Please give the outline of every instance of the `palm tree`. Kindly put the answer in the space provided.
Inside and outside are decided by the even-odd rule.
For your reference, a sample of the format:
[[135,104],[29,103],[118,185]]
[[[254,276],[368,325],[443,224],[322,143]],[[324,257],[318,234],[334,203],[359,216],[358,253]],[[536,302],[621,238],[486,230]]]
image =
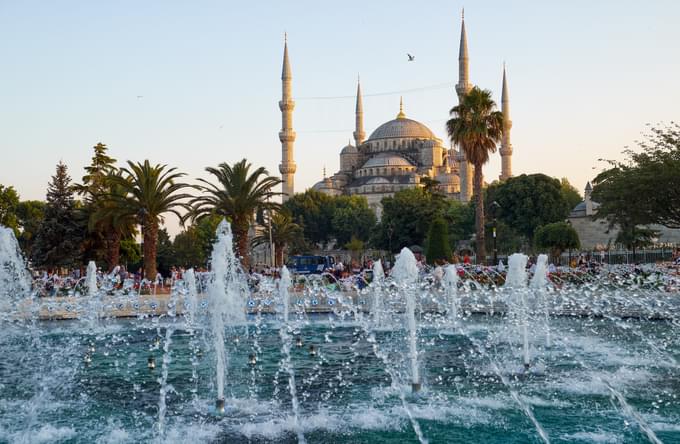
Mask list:
[[157,266],[156,261],[159,225],[164,222],[163,214],[172,213],[176,215],[182,220],[183,215],[179,213],[179,209],[190,209],[187,204],[182,200],[194,197],[181,191],[192,186],[176,181],[186,174],[177,172],[175,168],[169,168],[165,165],[157,164],[153,166],[146,160],[142,163],[127,162],[129,167],[120,169],[121,175],[111,177],[112,183],[119,187],[120,194],[110,194],[110,208],[109,213],[118,220],[128,219],[132,218],[142,225],[144,268],[147,278],[154,279],[157,273]]
[[[293,222],[291,214],[287,211],[279,211],[273,213],[270,220],[271,224],[271,238],[275,251],[275,266],[281,266],[283,263],[284,252],[288,246],[298,243],[303,240],[303,230],[299,225]],[[270,236],[269,227],[263,227],[252,239],[251,244],[254,246],[269,244],[270,240]]]
[[484,211],[482,190],[483,186],[483,165],[488,162],[490,154],[496,151],[497,144],[501,139],[503,131],[503,113],[495,110],[496,104],[492,99],[490,90],[483,90],[474,86],[462,99],[461,103],[450,111],[452,118],[446,122],[447,131],[451,141],[459,146],[465,154],[466,159],[474,165],[474,179],[473,183],[476,209],[476,246],[478,260],[484,261],[486,256],[485,248]]
[[248,251],[248,231],[258,211],[277,210],[281,204],[270,202],[271,198],[281,194],[272,190],[282,181],[278,178],[270,175],[264,167],[260,167],[251,172],[251,165],[245,158],[231,166],[226,163],[222,163],[216,168],[208,166],[205,170],[217,179],[217,185],[203,179],[197,179],[203,184],[198,187],[204,194],[191,200],[192,210],[190,216],[194,221],[215,213],[230,220],[238,253],[241,258],[243,266],[247,268],[249,264]]

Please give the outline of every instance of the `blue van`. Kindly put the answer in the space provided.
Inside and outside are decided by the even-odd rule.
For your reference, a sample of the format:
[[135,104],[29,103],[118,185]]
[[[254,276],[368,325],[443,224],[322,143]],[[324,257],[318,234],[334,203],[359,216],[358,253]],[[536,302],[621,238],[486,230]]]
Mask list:
[[291,272],[297,274],[320,274],[329,269],[333,268],[335,264],[335,259],[331,256],[302,255],[289,257],[286,265]]

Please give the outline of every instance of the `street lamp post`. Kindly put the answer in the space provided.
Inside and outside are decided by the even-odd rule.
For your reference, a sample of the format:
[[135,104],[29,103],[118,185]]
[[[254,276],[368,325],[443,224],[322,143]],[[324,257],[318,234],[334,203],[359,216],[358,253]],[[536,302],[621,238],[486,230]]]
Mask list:
[[[571,245],[568,250],[568,262],[567,267],[570,268],[571,268]],[[567,224],[571,227],[572,225],[570,220],[568,219],[566,220]]]
[[271,220],[272,218],[272,211],[270,208],[269,212],[268,225],[269,235],[270,253],[270,257],[272,269],[276,267],[275,258],[275,249],[273,241],[272,228]]
[[142,261],[142,268],[141,279],[144,279],[146,271],[145,266],[144,240],[144,236],[145,232],[144,230],[146,218],[149,212],[144,208],[140,208],[137,214],[140,223],[141,237],[140,247],[141,251]]
[[493,218],[493,229],[492,233],[493,237],[493,266],[496,266],[498,264],[497,251],[497,213],[499,208],[500,210],[500,205],[497,201],[493,201],[491,205],[492,212]]

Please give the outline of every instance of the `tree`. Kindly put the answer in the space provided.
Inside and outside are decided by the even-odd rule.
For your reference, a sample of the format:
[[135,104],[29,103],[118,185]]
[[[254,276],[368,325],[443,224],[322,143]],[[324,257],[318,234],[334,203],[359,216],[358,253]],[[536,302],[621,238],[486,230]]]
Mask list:
[[74,185],[75,191],[82,197],[84,202],[82,218],[87,220],[88,234],[84,248],[92,257],[83,259],[95,258],[99,260],[105,259],[110,271],[119,263],[121,239],[126,236],[133,236],[135,232],[136,217],[128,215],[127,217],[118,217],[115,211],[111,211],[111,207],[115,205],[115,200],[110,196],[115,195],[120,199],[126,191],[117,182],[121,180],[120,173],[115,165],[116,160],[107,154],[108,149],[105,144],[99,143],[93,147],[94,153],[89,166],[85,167],[86,174],[82,177],[82,183]]
[[302,193],[294,194],[291,198],[287,200],[284,206],[290,213],[294,222],[303,228],[305,240],[310,243],[315,244],[327,244],[333,237],[333,216],[335,212],[336,201],[333,197],[312,189],[310,189]]
[[12,186],[7,187],[0,184],[0,225],[10,228],[14,230],[15,236],[19,236],[19,221],[17,215],[17,211],[19,204],[19,196]]
[[142,253],[139,245],[134,238],[127,238],[121,240],[120,245],[120,260],[121,264],[125,264],[126,268],[130,269],[135,266],[141,266]]
[[375,214],[368,205],[367,199],[363,196],[338,196],[334,198],[334,206],[331,223],[333,237],[335,237],[337,244],[343,245],[351,241],[352,238],[356,238],[362,241],[368,241],[371,231],[376,223],[376,218]]
[[565,176],[560,182],[561,192],[563,198],[567,203],[568,208],[570,211],[583,200],[583,199],[579,192],[569,181]]
[[91,233],[97,233],[105,251],[106,261],[110,270],[120,263],[121,240],[127,238],[132,238],[137,235],[136,225],[139,221],[138,216],[125,211],[118,211],[118,204],[125,199],[128,192],[128,187],[123,187],[120,183],[129,179],[122,176],[121,171],[115,170],[110,173],[106,181],[105,193],[98,196],[96,203],[90,206],[90,210],[88,227]]
[[77,223],[75,215],[76,207],[71,186],[71,181],[65,164],[59,162],[56,167],[56,173],[52,178],[47,191],[47,201],[44,219],[37,233],[32,251],[33,262],[38,266],[51,267],[73,267],[79,265],[79,253],[84,234],[82,227]]
[[[292,221],[292,217],[289,212],[284,209],[274,213],[271,217],[271,240],[274,244],[275,258],[275,265],[279,266],[283,265],[284,253],[289,246],[300,242],[303,238],[303,231],[301,227]],[[264,224],[252,240],[252,246],[267,245],[270,243],[270,232],[268,226]]]
[[375,214],[370,208],[365,197],[361,196],[330,196],[315,190],[311,189],[301,193],[296,194],[283,205],[289,211],[294,222],[303,227],[304,237],[307,242],[321,246],[335,240],[338,245],[343,245],[349,242],[353,236],[363,241],[367,241],[376,222]]
[[449,200],[445,214],[445,218],[448,222],[449,241],[452,249],[455,250],[459,241],[469,240],[475,231],[475,209],[473,203],[465,203],[455,200]]
[[383,210],[381,221],[375,228],[370,241],[375,247],[397,252],[402,248],[417,245],[423,245],[431,222],[435,217],[443,215],[447,208],[446,200],[437,198],[422,188],[411,188],[399,191],[392,196],[383,198],[382,202]]
[[445,260],[449,260],[452,256],[449,241],[447,222],[441,217],[437,217],[431,224],[428,232],[426,252],[426,256],[428,264],[437,264]]
[[364,249],[365,243],[356,237],[352,237],[349,242],[347,242],[344,246],[345,249],[350,251],[352,259],[358,261],[361,259],[361,253]]
[[641,152],[626,150],[627,158],[622,162],[609,161],[610,167],[602,172],[595,178],[592,199],[600,204],[595,218],[607,219],[611,227],[617,225],[630,231],[637,226],[651,224],[660,224],[670,228],[680,228],[680,124],[672,122],[664,127],[653,127],[642,142],[638,142]]
[[452,142],[460,146],[465,155],[466,159],[474,165],[474,192],[476,200],[476,244],[477,256],[481,262],[486,257],[485,240],[484,204],[482,191],[483,185],[483,167],[488,161],[491,153],[495,152],[497,145],[501,140],[503,129],[503,114],[499,111],[495,111],[496,104],[491,98],[491,91],[473,87],[463,98],[459,105],[451,109],[450,113],[453,117],[446,123],[449,137]]
[[535,231],[534,242],[536,247],[540,249],[549,249],[553,258],[558,262],[562,252],[568,249],[576,249],[580,248],[580,243],[577,232],[571,225],[566,222],[555,222],[540,227]]
[[620,244],[624,245],[628,249],[632,250],[633,256],[633,261],[635,261],[636,250],[654,244],[654,239],[658,236],[658,232],[649,228],[632,225],[624,225],[619,227],[620,228],[615,241]]
[[523,174],[499,183],[494,183],[487,188],[486,198],[487,206],[495,201],[499,206],[496,217],[519,234],[525,237],[527,241],[533,240],[534,232],[538,227],[555,222],[564,221],[573,207],[567,200],[563,192],[562,183],[557,179],[541,174]]
[[19,243],[26,257],[32,257],[32,250],[35,238],[44,220],[46,204],[42,201],[32,200],[20,202],[17,208],[17,215],[19,226],[20,234],[18,238]]
[[231,223],[235,244],[242,263],[245,268],[249,267],[248,245],[248,232],[256,214],[260,210],[277,210],[281,205],[270,200],[282,193],[274,192],[274,187],[281,183],[280,179],[270,175],[265,167],[260,167],[251,172],[252,165],[245,158],[233,165],[222,163],[216,168],[208,167],[204,169],[217,180],[217,185],[203,179],[197,179],[204,185],[198,186],[203,194],[191,200],[192,211],[189,215],[194,221],[210,215],[222,216],[228,219]]
[[128,167],[120,169],[121,175],[110,176],[113,185],[120,187],[122,193],[110,195],[110,208],[106,211],[116,218],[135,218],[142,226],[144,266],[145,276],[153,280],[157,273],[157,252],[159,225],[164,222],[163,214],[172,213],[181,219],[183,215],[179,213],[180,209],[188,210],[189,208],[185,201],[193,196],[182,192],[191,186],[177,181],[186,174],[175,171],[177,168],[169,168],[165,165],[156,164],[153,167],[147,159],[143,163],[135,163],[128,161]]
[[174,238],[173,242],[173,246],[175,257],[175,264],[187,267],[193,267],[206,266],[216,237],[216,229],[222,217],[216,215],[212,215],[201,219],[192,224]]
[[[164,276],[169,276],[171,267],[176,264],[175,253],[173,242],[171,240],[166,228],[161,228],[158,233],[158,242],[157,253],[158,271]],[[154,280],[156,275],[151,276],[147,276],[147,279]]]

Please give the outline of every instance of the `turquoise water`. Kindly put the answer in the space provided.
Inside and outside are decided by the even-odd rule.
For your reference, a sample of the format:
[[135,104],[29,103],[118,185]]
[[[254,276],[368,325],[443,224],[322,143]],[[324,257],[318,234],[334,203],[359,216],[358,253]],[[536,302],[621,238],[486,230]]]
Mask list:
[[[368,331],[358,322],[314,315],[298,322],[290,334],[301,338],[304,346],[290,349],[300,409],[299,428],[308,443],[419,443],[416,428],[429,443],[473,442],[494,443],[540,443],[539,426],[552,442],[649,442],[646,426],[664,443],[680,442],[680,339],[674,322],[583,318],[552,318],[550,347],[546,346],[545,332],[537,322],[531,329],[532,366],[527,374],[521,370],[520,335],[501,317],[473,316],[464,320],[456,331],[420,319],[418,347],[423,390],[416,395],[411,394],[405,330]],[[22,324],[5,324],[0,335],[0,442],[191,442],[276,443],[297,442],[287,373],[281,370],[282,346],[277,321],[266,317],[227,331],[226,414],[215,416],[215,360],[208,331],[186,329],[181,318],[110,320],[91,331],[80,322],[40,322],[29,328]],[[167,387],[165,418],[159,420],[160,387]],[[148,357],[154,356],[156,369],[147,369]],[[248,364],[250,354],[258,356],[256,366]],[[167,336],[171,338],[167,355],[163,350]],[[310,356],[309,345],[317,348],[317,356]],[[168,376],[163,384],[163,356]],[[83,361],[89,353],[92,363]]]

